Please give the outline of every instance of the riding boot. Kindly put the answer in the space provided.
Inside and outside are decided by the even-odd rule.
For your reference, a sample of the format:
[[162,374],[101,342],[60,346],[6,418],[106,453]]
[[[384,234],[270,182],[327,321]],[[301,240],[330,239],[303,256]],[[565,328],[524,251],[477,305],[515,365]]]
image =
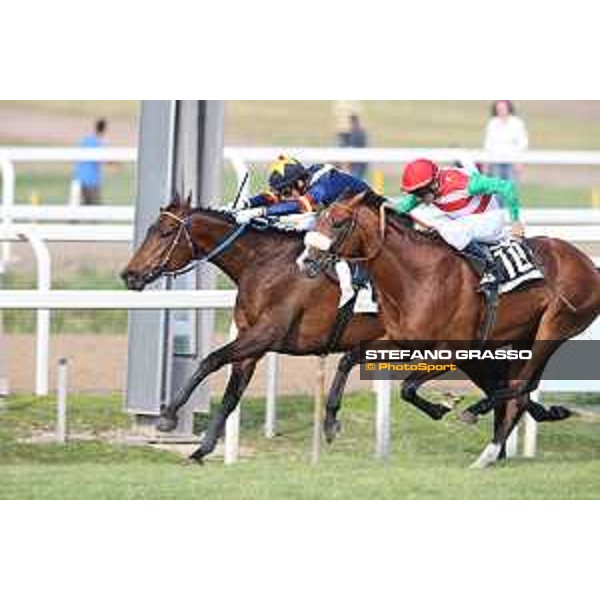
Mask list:
[[472,240],[463,251],[475,264],[474,266],[479,274],[481,275],[481,279],[479,291],[484,295],[488,304],[496,304],[498,297],[498,290],[500,275],[497,265],[487,245]]

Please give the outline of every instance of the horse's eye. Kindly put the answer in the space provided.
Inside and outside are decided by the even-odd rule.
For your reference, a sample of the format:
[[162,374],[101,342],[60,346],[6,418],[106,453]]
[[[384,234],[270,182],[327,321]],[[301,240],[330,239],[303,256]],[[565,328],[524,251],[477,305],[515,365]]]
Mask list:
[[171,228],[172,229],[164,230],[159,230],[159,234],[161,238],[167,238],[172,236],[172,235],[175,231],[175,229]]
[[339,220],[341,221],[332,221],[332,228],[335,230],[337,230],[343,227],[345,222],[344,220]]

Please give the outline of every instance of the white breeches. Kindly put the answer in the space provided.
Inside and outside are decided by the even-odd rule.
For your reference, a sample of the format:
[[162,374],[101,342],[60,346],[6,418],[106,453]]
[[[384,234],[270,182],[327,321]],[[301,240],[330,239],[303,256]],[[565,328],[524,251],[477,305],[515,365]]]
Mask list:
[[414,211],[415,217],[429,226],[434,228],[447,243],[459,250],[463,250],[470,242],[475,241],[487,243],[494,243],[503,241],[508,235],[506,230],[507,222],[504,210],[494,210],[479,214],[469,215],[453,219],[435,206],[421,206]]
[[318,219],[317,213],[313,212],[306,213],[302,213],[286,215],[279,218],[280,223],[289,226],[295,230],[300,232],[313,230]]

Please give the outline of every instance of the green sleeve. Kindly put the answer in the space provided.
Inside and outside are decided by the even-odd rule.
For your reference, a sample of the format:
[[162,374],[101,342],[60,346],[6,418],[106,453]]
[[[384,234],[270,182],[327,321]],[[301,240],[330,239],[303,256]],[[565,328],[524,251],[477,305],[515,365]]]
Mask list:
[[418,202],[417,198],[413,195],[402,195],[398,201],[394,202],[393,206],[395,211],[401,214],[409,213],[417,206]]
[[476,195],[497,194],[501,196],[508,208],[512,222],[519,220],[521,206],[516,187],[513,182],[497,178],[485,176],[474,172],[470,179],[468,189],[469,194]]

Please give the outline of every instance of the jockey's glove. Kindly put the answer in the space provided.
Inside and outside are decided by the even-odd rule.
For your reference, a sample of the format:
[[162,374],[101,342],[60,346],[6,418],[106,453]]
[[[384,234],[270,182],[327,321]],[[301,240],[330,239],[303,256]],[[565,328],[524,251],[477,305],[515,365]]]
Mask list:
[[238,224],[247,224],[253,219],[260,217],[265,216],[266,212],[266,207],[256,207],[258,208],[245,209],[240,211],[236,213],[235,217]]

